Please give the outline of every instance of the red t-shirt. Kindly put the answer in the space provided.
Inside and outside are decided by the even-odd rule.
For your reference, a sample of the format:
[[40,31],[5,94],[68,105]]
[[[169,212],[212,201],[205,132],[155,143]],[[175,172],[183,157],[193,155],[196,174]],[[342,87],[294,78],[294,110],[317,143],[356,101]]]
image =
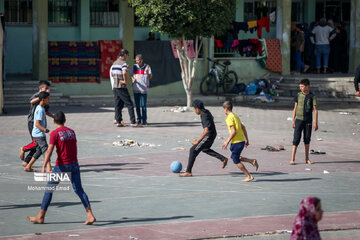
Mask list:
[[77,162],[77,144],[75,132],[71,129],[64,126],[59,128],[58,128],[51,133],[50,138],[49,144],[52,144],[56,146],[56,151],[58,156],[57,158],[56,165],[65,165]]

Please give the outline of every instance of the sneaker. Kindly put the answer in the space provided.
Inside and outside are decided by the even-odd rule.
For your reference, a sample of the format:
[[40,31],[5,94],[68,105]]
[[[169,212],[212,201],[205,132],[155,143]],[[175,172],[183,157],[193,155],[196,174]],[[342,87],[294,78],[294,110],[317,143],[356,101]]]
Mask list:
[[141,124],[143,125],[148,125],[148,123],[146,121]]

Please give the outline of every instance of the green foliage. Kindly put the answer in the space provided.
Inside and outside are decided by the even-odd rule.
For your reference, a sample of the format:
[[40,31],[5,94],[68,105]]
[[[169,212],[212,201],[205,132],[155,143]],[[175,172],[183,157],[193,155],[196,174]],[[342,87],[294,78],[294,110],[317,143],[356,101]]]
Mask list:
[[222,35],[234,18],[236,3],[235,5],[235,0],[129,0],[130,5],[135,8],[135,13],[139,18],[140,23],[143,25],[148,25],[152,31],[157,31],[163,34],[167,33],[170,37],[177,38],[184,36],[189,39],[197,36],[210,37],[213,35]]

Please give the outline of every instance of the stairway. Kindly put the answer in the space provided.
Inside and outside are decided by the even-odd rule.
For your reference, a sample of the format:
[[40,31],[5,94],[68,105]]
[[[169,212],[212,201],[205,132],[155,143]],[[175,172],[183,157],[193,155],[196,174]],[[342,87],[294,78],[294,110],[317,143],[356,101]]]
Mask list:
[[[29,106],[29,100],[32,95],[38,91],[38,81],[30,80],[16,80],[8,79],[4,83],[4,104],[5,108],[8,107],[18,107]],[[50,86],[51,91],[50,96],[50,104],[56,106],[63,106],[68,103],[68,99],[64,97],[62,93],[56,92],[56,87]]]
[[322,104],[341,103],[360,103],[360,98],[355,96],[355,92],[353,82],[354,77],[352,75],[338,74],[339,75],[331,74],[305,74],[301,75],[289,75],[283,76],[282,80],[279,82],[282,76],[280,75],[271,75],[266,78],[272,83],[270,84],[275,84],[277,87],[275,91],[278,95],[273,98],[278,102],[284,103],[289,102],[293,105],[293,100],[300,90],[299,87],[299,81],[304,78],[308,78],[310,81],[310,91],[316,96],[318,101]]

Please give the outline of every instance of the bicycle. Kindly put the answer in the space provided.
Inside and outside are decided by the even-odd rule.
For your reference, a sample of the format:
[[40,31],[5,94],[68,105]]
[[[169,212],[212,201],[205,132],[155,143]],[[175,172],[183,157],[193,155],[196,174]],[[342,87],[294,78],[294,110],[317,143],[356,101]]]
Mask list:
[[224,93],[228,93],[231,92],[234,87],[237,83],[238,79],[238,77],[235,71],[230,70],[229,72],[228,67],[230,64],[231,66],[231,61],[226,61],[222,64],[217,60],[215,61],[209,58],[206,58],[210,61],[213,62],[212,66],[209,72],[206,76],[204,76],[200,84],[200,90],[201,94],[205,95],[211,95],[215,93],[220,96],[219,92],[219,88],[222,87]]

